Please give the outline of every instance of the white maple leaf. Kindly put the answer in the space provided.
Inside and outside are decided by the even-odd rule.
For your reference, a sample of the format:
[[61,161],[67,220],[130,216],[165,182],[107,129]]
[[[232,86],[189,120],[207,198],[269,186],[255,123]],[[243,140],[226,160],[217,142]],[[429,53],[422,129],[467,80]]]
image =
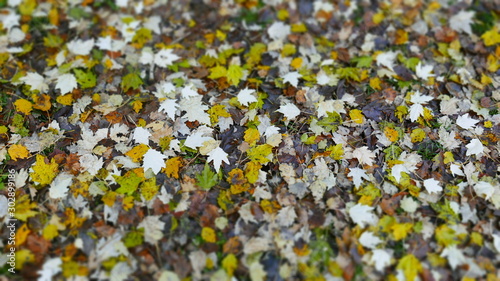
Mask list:
[[408,173],[410,172],[406,166],[402,164],[397,164],[393,166],[391,172],[392,176],[395,178],[397,183],[399,183],[401,178],[401,173],[403,172]]
[[165,223],[164,222],[160,220],[160,216],[156,216],[148,216],[144,218],[138,226],[138,228],[144,228],[144,237],[145,241],[149,243],[154,245],[155,243],[163,237]]
[[396,52],[386,52],[378,55],[376,59],[377,61],[377,65],[380,66],[384,66],[391,70],[393,70],[394,62],[396,58],[397,54]]
[[136,127],[134,130],[133,137],[134,141],[138,144],[142,143],[143,144],[149,145],[149,138],[151,135],[151,134],[148,130],[148,129],[141,127]]
[[166,167],[165,160],[168,157],[159,151],[150,148],[144,155],[143,158],[143,167],[146,172],[150,167],[155,175],[159,173],[161,169]]
[[181,94],[183,98],[185,98],[194,97],[199,95],[197,91],[195,90],[193,85],[187,85],[181,90]]
[[297,217],[295,210],[293,206],[288,206],[281,209],[276,217],[276,219],[279,225],[283,227],[288,227],[292,225]]
[[452,175],[465,176],[465,175],[462,170],[460,166],[455,164],[451,164],[450,166],[450,170],[452,174]]
[[290,26],[279,21],[278,21],[274,23],[268,28],[268,34],[271,39],[276,40],[282,40],[284,39],[290,34],[291,30]]
[[471,25],[473,22],[473,18],[476,12],[472,11],[465,11],[463,10],[453,16],[449,19],[449,24],[450,28],[458,32],[462,31],[470,35],[472,35]]
[[406,196],[405,198],[400,201],[400,207],[405,211],[409,213],[414,213],[417,209],[419,205],[418,203],[409,196]]
[[414,103],[415,104],[425,104],[430,101],[433,100],[433,97],[427,95],[423,95],[418,91],[417,91],[411,95],[410,102]]
[[175,114],[179,106],[176,101],[176,100],[171,99],[167,99],[161,103],[158,111],[161,112],[163,111],[164,112],[173,120],[175,120]]
[[98,172],[102,167],[104,163],[103,158],[92,154],[86,154],[81,156],[80,156],[79,160],[82,170],[80,171],[85,172],[86,170],[89,174],[93,176],[97,174]]
[[69,190],[69,188],[68,188],[71,184],[73,177],[72,175],[65,172],[63,172],[57,175],[57,176],[50,185],[49,192],[49,196],[53,199],[57,199],[66,197]]
[[85,40],[86,41],[79,39],[75,40],[71,40],[73,41],[67,43],[67,47],[70,52],[76,55],[81,55],[86,56],[84,55],[89,55],[94,45],[95,40],[92,38],[93,39]]
[[55,279],[54,276],[58,274],[62,271],[62,259],[59,257],[55,257],[57,258],[52,258],[45,261],[43,265],[41,270],[38,271],[39,276],[37,280],[40,281],[51,281]]
[[287,103],[286,105],[281,105],[279,109],[277,111],[282,113],[288,120],[292,120],[299,115],[300,115],[301,111],[300,110],[295,104],[291,103]]
[[377,245],[383,242],[379,237],[375,236],[373,232],[369,231],[365,231],[359,238],[359,241],[361,245],[367,248],[374,249],[378,246]]
[[375,153],[370,150],[369,150],[367,146],[362,146],[364,147],[359,147],[355,149],[354,150],[352,153],[353,157],[358,159],[359,163],[362,164],[366,164],[372,167],[375,156],[376,156]]
[[173,62],[181,58],[175,54],[174,54],[172,49],[164,49],[155,54],[154,58],[154,62],[157,66],[162,67],[166,67],[174,64],[173,63]]
[[184,144],[186,146],[193,149],[197,149],[199,147],[203,146],[203,143],[213,138],[204,136],[205,133],[203,132],[198,131],[188,136],[185,141]]
[[30,72],[26,74],[26,76],[20,78],[19,80],[30,86],[32,91],[37,90],[43,93],[47,92],[48,90],[48,85],[45,81],[44,77],[41,75],[35,72]]
[[467,114],[458,117],[456,123],[458,125],[464,129],[470,129],[474,128],[477,123],[480,121],[469,117],[469,116],[468,112]]
[[430,194],[435,193],[439,194],[438,193],[442,192],[443,188],[439,185],[439,181],[436,180],[432,178],[430,179],[428,179],[424,180],[424,186],[426,189]]
[[252,94],[256,92],[254,91],[256,90],[252,89],[245,88],[238,93],[237,97],[238,101],[241,105],[248,106],[248,104],[255,102],[257,102],[257,98]]
[[376,215],[370,212],[374,210],[374,207],[372,207],[358,203],[349,209],[349,216],[350,216],[354,223],[358,224],[361,228],[363,228],[367,225],[373,225],[377,223],[378,219]]
[[423,114],[424,109],[422,105],[418,103],[411,105],[409,114],[410,118],[411,121],[414,122]]
[[442,252],[440,256],[442,257],[446,257],[452,269],[455,270],[457,266],[468,263],[467,262],[466,258],[463,254],[463,251],[458,249],[456,245],[453,245],[446,247]]
[[493,240],[493,244],[497,252],[500,253],[500,235],[496,234],[492,234]]
[[480,140],[478,139],[472,139],[469,144],[466,145],[467,150],[466,155],[467,156],[474,155],[478,156],[484,152],[484,147]]
[[486,200],[490,199],[493,195],[495,191],[495,188],[491,183],[483,181],[480,181],[476,183],[473,188],[477,195],[478,195],[485,198]]
[[425,66],[420,62],[419,62],[416,67],[416,76],[424,80],[428,80],[429,77],[433,77],[436,75],[431,73],[433,70],[433,66],[431,65],[425,65]]
[[186,112],[185,116],[188,121],[192,122],[197,121],[203,124],[211,124],[210,118],[209,114],[204,111],[208,109],[208,106],[204,105],[202,101],[203,96],[199,95],[198,96],[187,98],[189,99],[182,99],[179,104],[181,110]]
[[62,75],[58,77],[57,82],[55,87],[56,89],[60,89],[62,95],[71,92],[76,88],[77,88],[77,81],[74,75],[69,73]]
[[386,250],[380,249],[375,249],[372,254],[370,262],[374,264],[375,264],[375,269],[380,272],[384,272],[384,269],[391,264],[391,256]]
[[349,172],[348,176],[353,178],[353,182],[356,187],[360,186],[363,181],[363,178],[367,180],[369,180],[370,179],[366,173],[367,172],[363,169],[354,167],[355,168],[350,168],[350,172]]
[[207,162],[209,162],[213,161],[213,164],[216,171],[218,173],[223,162],[227,164],[229,164],[228,155],[222,148],[218,147],[216,147],[216,148],[209,152],[208,155]]
[[303,76],[298,72],[290,72],[288,73],[281,78],[283,78],[283,82],[284,84],[288,82],[289,83],[293,86],[295,87],[299,86],[298,85],[299,80],[297,80]]

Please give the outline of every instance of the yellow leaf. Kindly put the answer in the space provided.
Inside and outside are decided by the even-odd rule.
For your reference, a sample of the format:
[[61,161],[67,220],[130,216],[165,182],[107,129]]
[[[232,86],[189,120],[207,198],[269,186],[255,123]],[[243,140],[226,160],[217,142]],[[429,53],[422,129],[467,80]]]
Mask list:
[[421,140],[425,139],[426,135],[425,131],[423,129],[417,128],[412,131],[410,135],[411,139],[411,140],[413,143],[423,141]]
[[133,162],[137,162],[141,161],[144,155],[149,149],[149,147],[148,146],[144,144],[141,144],[136,146],[127,152],[126,151],[125,155],[130,157],[131,158]]
[[254,146],[256,143],[260,138],[260,134],[257,128],[250,128],[246,130],[244,136],[244,140],[249,143],[250,146]]
[[122,206],[125,211],[127,211],[133,207],[134,205],[134,196],[125,196],[122,201]]
[[264,164],[270,161],[267,157],[272,153],[272,146],[268,144],[262,144],[264,145],[259,145],[252,148],[247,151],[247,156],[253,161],[259,162],[260,164]]
[[104,204],[110,207],[112,207],[114,204],[116,200],[117,193],[113,191],[109,191],[103,196],[101,200],[102,200]]
[[482,38],[484,43],[486,46],[490,46],[500,43],[500,35],[496,26],[490,30],[484,33],[481,37]]
[[17,111],[24,113],[25,115],[29,115],[33,108],[33,106],[31,102],[25,99],[19,99],[14,102],[14,105]]
[[399,133],[394,129],[389,127],[387,127],[384,129],[384,133],[387,138],[392,142],[393,142],[397,141],[399,137]]
[[28,157],[29,156],[29,152],[25,146],[17,144],[15,144],[8,148],[8,154],[10,155],[11,159],[15,161],[18,159],[23,159]]
[[358,124],[359,124],[363,123],[364,117],[361,110],[355,109],[349,111],[349,115],[352,121],[353,121]]
[[455,161],[453,153],[449,151],[448,151],[444,153],[444,161],[443,159],[444,164],[446,164],[451,163]]
[[25,243],[26,240],[31,231],[28,227],[26,223],[25,222],[18,230],[17,228],[15,239],[16,246],[20,246]]
[[211,123],[214,124],[218,122],[219,121],[219,117],[231,117],[230,113],[225,109],[225,105],[219,104],[212,106],[207,112],[210,116]]
[[46,95],[47,94],[44,94],[40,95],[33,95],[32,98],[35,103],[33,106],[33,108],[38,109],[43,111],[47,111],[50,110],[51,107],[50,96]]
[[298,57],[296,58],[294,58],[290,64],[293,68],[298,69],[301,67],[303,62],[302,58]]
[[28,262],[34,262],[35,257],[33,253],[29,250],[27,249],[21,249],[15,253],[15,258],[16,262],[15,265],[15,269],[19,269],[18,270],[22,269],[24,264]]
[[483,238],[481,234],[477,232],[472,232],[470,236],[470,243],[471,243],[475,244],[479,246],[483,246]]
[[55,159],[51,159],[51,161],[46,165],[46,158],[39,154],[36,157],[36,163],[32,167],[33,171],[30,175],[31,179],[39,184],[43,186],[50,184],[57,174],[58,170],[58,165],[55,161]]
[[493,72],[493,73],[497,71],[500,67],[500,63],[499,63],[497,58],[495,55],[491,54],[489,54],[487,58],[487,67],[488,71]]
[[285,44],[281,52],[281,56],[284,57],[290,56],[296,53],[297,52],[296,47],[294,44]]
[[34,216],[38,213],[37,212],[32,210],[32,209],[37,207],[37,203],[35,202],[31,202],[31,201],[28,194],[25,194],[18,198],[16,203],[16,207],[14,217],[22,221],[26,221],[29,218]]
[[246,164],[245,173],[246,178],[247,178],[249,183],[253,184],[254,183],[258,180],[259,174],[259,172],[262,167],[262,165],[257,162],[251,161]]
[[336,144],[338,145],[328,147],[326,150],[326,151],[330,151],[330,157],[334,159],[335,160],[341,160],[343,157],[344,152],[343,145],[341,144]]
[[443,224],[435,229],[435,233],[436,241],[437,241],[439,245],[441,245],[445,247],[459,243],[458,238],[456,235],[455,230],[449,227],[445,224]]
[[45,239],[49,241],[53,239],[59,235],[57,226],[53,224],[48,224],[43,230],[42,235]]
[[235,255],[233,254],[228,254],[222,261],[222,266],[226,271],[229,276],[233,276],[233,274],[238,265],[238,261]]
[[56,98],[56,102],[60,103],[60,104],[68,106],[73,104],[74,101],[73,96],[71,93],[70,94],[62,95],[64,96],[59,96]]
[[141,101],[136,100],[132,102],[132,104],[133,108],[136,113],[140,113],[138,112],[142,109],[143,105]]
[[202,239],[207,242],[211,243],[215,243],[217,240],[215,231],[212,228],[208,227],[203,227],[201,235]]
[[55,25],[53,26],[58,26],[59,24],[59,16],[58,9],[54,7],[54,8],[51,9],[48,14],[50,24]]
[[288,10],[284,9],[279,9],[281,10],[278,10],[277,14],[277,18],[281,21],[286,21],[284,20],[288,19],[289,15]]
[[384,19],[385,17],[383,13],[381,12],[377,13],[372,16],[372,21],[377,25],[381,23]]
[[485,121],[484,123],[484,127],[487,128],[492,128],[493,127],[493,123],[492,122],[488,120],[489,121]]
[[380,90],[382,89],[380,83],[381,85],[381,80],[377,77],[373,78],[371,78],[369,82],[370,87],[371,87],[376,90]]
[[399,30],[396,30],[396,35],[395,44],[399,45],[404,44],[408,42],[408,34],[405,30],[401,29],[397,29]]
[[422,272],[423,270],[422,266],[419,260],[412,254],[409,254],[400,259],[400,260],[396,268],[402,270],[406,279],[406,281],[414,281],[417,276],[417,274]]
[[481,75],[481,83],[485,85],[491,84],[493,82],[491,78],[490,77],[483,73]]
[[156,183],[156,177],[151,177],[151,178],[145,181],[141,184],[141,193],[145,199],[149,201],[150,200],[157,194],[159,188]]
[[402,223],[400,224],[398,223],[391,226],[392,233],[394,237],[395,240],[398,241],[402,239],[406,238],[410,230],[412,229],[413,225],[414,224],[408,223]]
[[180,157],[173,157],[175,158],[171,158],[166,161],[166,167],[164,168],[165,172],[168,177],[172,177],[176,179],[180,178],[179,177],[179,171],[182,165],[182,158]]
[[246,178],[244,177],[243,172],[241,169],[235,168],[228,173],[227,182],[231,184],[230,190],[232,194],[238,194],[247,191],[250,187]]
[[292,32],[297,33],[302,33],[307,31],[307,26],[303,23],[299,23],[297,24],[292,24],[291,29]]
[[223,32],[219,30],[216,31],[216,36],[220,41],[224,41],[225,40],[227,36],[226,33]]

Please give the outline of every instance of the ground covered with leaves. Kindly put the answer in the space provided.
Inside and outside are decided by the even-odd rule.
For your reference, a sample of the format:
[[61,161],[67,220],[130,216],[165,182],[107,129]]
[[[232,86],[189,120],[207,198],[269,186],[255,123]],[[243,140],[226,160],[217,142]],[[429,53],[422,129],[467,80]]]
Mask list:
[[[78,0],[72,1],[0,0],[0,143],[3,184],[0,188],[1,245],[4,251],[0,257],[1,275],[12,280],[79,280],[241,280],[497,280],[500,266],[500,186],[499,182],[500,92],[500,6],[491,1],[425,1],[419,0],[365,1],[284,1],[228,0],[184,1]],[[15,273],[8,272],[8,201],[15,197]],[[14,181],[15,192],[8,191]]]

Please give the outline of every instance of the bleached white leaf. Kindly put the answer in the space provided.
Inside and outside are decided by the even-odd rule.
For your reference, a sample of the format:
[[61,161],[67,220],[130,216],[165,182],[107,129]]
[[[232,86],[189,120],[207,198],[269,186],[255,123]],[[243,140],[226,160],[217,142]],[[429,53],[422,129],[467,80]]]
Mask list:
[[469,116],[468,112],[467,114],[458,117],[456,121],[456,124],[464,129],[471,129],[475,127],[475,125],[480,121],[469,117]]
[[86,56],[84,55],[89,55],[91,51],[94,46],[95,41],[92,37],[92,39],[86,40],[85,41],[80,39],[73,40],[67,43],[67,47],[70,52],[76,55],[81,55]]
[[361,245],[367,248],[374,249],[378,246],[377,245],[383,242],[379,237],[375,236],[373,232],[369,231],[366,231],[362,233],[363,234],[359,237],[359,241]]
[[98,172],[102,167],[104,163],[103,158],[92,154],[87,154],[80,156],[79,160],[82,171],[83,172],[87,171],[89,174],[93,176],[97,174]]
[[372,254],[370,262],[374,264],[375,264],[375,269],[380,272],[384,272],[385,268],[391,264],[391,256],[386,250],[380,249],[375,249]]
[[414,103],[415,104],[425,104],[433,99],[433,97],[427,95],[423,95],[418,91],[417,91],[411,95],[410,102]]
[[149,138],[151,135],[151,134],[148,130],[148,129],[141,127],[136,127],[134,130],[133,137],[134,141],[138,144],[144,144],[149,145]]
[[420,78],[424,80],[428,80],[429,77],[433,77],[436,75],[431,73],[433,70],[433,66],[431,65],[425,65],[425,66],[420,62],[419,62],[416,67],[416,74],[418,78]]
[[17,43],[23,41],[26,35],[20,28],[16,27],[12,29],[11,29],[8,35],[9,41],[12,43]]
[[450,166],[450,170],[453,175],[464,176],[465,176],[465,175],[462,170],[460,166],[455,164],[451,164]]
[[466,145],[467,150],[466,155],[467,156],[474,155],[478,156],[484,152],[484,147],[480,140],[478,139],[472,139],[469,144]]
[[452,269],[455,270],[457,266],[467,263],[467,261],[464,255],[463,254],[463,250],[459,250],[456,245],[453,245],[446,247],[442,252],[440,256],[442,257],[446,257]]
[[144,237],[145,241],[149,243],[154,245],[156,242],[162,238],[164,234],[163,235],[164,227],[165,223],[160,220],[160,216],[156,216],[148,216],[144,218],[138,226],[138,228],[144,228]]
[[378,219],[378,217],[374,214],[371,212],[375,209],[372,207],[358,203],[349,209],[349,215],[353,221],[355,223],[361,227],[362,228],[363,228],[367,225],[373,225],[377,223]]
[[186,98],[198,96],[198,92],[195,90],[193,85],[185,85],[181,91],[181,94],[183,98]]
[[414,103],[416,104],[411,105],[409,114],[410,118],[411,121],[414,122],[423,114],[424,109],[422,105],[418,103]]
[[397,56],[397,53],[395,52],[384,52],[386,53],[381,53],[377,56],[376,60],[377,62],[377,66],[384,66],[391,70],[393,70],[394,62]]
[[63,172],[58,174],[51,184],[49,190],[49,195],[52,199],[56,199],[63,198],[67,196],[68,188],[71,184],[73,177],[72,175],[65,172]]
[[476,193],[478,195],[485,198],[486,200],[490,199],[493,195],[495,191],[495,189],[493,185],[491,183],[483,181],[478,181],[474,186],[474,190]]
[[414,213],[417,209],[419,206],[419,204],[409,196],[407,196],[401,200],[400,203],[400,207],[405,211],[409,213]]
[[161,103],[158,111],[161,112],[163,111],[164,112],[173,120],[175,120],[175,114],[177,110],[179,107],[176,100],[171,99],[167,99]]
[[239,214],[241,219],[246,223],[254,222],[255,223],[257,222],[252,211],[251,202],[247,202],[240,207]]
[[168,157],[159,151],[150,148],[144,155],[143,158],[143,166],[145,171],[146,171],[150,168],[151,168],[154,174],[159,174],[158,173],[161,169],[166,167],[165,160]]
[[129,280],[130,275],[135,271],[129,266],[127,262],[120,262],[113,266],[113,267],[110,273],[110,281],[120,281]]
[[282,113],[288,120],[292,120],[299,115],[300,115],[301,111],[300,110],[295,104],[291,103],[287,103],[286,105],[281,105],[279,109],[277,111]]
[[229,164],[228,155],[222,148],[218,147],[216,148],[210,152],[208,154],[207,162],[209,162],[213,161],[213,164],[216,171],[218,173],[220,169],[222,162]]
[[299,80],[297,80],[303,76],[298,72],[290,72],[288,73],[281,78],[283,78],[283,82],[284,84],[288,82],[289,83],[293,86],[295,87],[299,86],[298,85]]
[[250,279],[253,281],[261,281],[266,280],[266,276],[267,274],[262,264],[257,260],[250,264],[249,269],[250,275]]
[[449,19],[449,24],[450,28],[458,32],[462,31],[470,35],[472,35],[471,25],[473,22],[473,18],[476,12],[472,11],[466,11],[462,10],[453,16]]
[[408,173],[410,172],[406,166],[402,164],[397,164],[393,166],[391,172],[392,176],[395,178],[397,183],[399,183],[401,178],[401,173],[403,172]]
[[47,92],[48,90],[48,84],[45,83],[45,80],[43,76],[35,72],[30,72],[26,74],[26,76],[20,78],[19,80],[30,86],[32,91],[37,90],[43,93]]
[[241,105],[248,106],[250,103],[257,102],[257,98],[252,94],[256,92],[254,91],[256,90],[252,89],[245,88],[238,93],[237,97],[238,101]]
[[178,276],[174,271],[164,270],[161,274],[158,280],[159,281],[179,281],[181,280]]
[[202,146],[204,142],[209,140],[213,138],[204,136],[204,132],[195,132],[187,137],[185,142],[184,145],[190,148],[195,149]]
[[344,105],[344,101],[340,100],[325,100],[327,101],[322,101],[318,103],[317,104],[317,117],[320,118],[328,115],[328,111],[329,112],[346,113],[346,111]]
[[439,143],[442,144],[445,149],[450,150],[454,149],[460,146],[461,143],[455,138],[456,134],[456,133],[452,131],[448,132],[443,128],[441,130],[440,128],[439,134],[440,140],[439,138]]
[[297,217],[295,210],[293,206],[288,206],[281,209],[276,217],[278,224],[283,227],[288,227],[292,225]]
[[500,235],[496,234],[492,234],[493,240],[493,244],[497,252],[500,253]]
[[173,62],[179,59],[180,59],[180,57],[173,53],[173,49],[163,49],[156,53],[154,57],[154,62],[157,66],[162,67],[166,67],[174,64],[173,63]]
[[353,182],[356,187],[358,187],[362,184],[363,180],[363,178],[367,180],[369,180],[370,179],[366,173],[366,171],[365,170],[360,168],[354,167],[355,168],[350,168],[350,172],[349,172],[348,176],[353,178]]
[[439,185],[439,181],[436,180],[432,178],[430,179],[428,179],[424,180],[423,184],[426,189],[430,194],[435,193],[439,194],[444,189]]
[[276,40],[282,40],[284,39],[290,34],[291,30],[290,26],[279,21],[278,21],[274,23],[268,28],[268,34],[271,39]]
[[60,89],[62,95],[71,92],[76,88],[77,88],[77,81],[74,75],[69,73],[62,75],[58,77],[57,82],[55,87],[56,89]]
[[360,164],[365,164],[370,166],[373,165],[374,158],[376,157],[375,153],[373,151],[369,150],[367,146],[362,146],[364,147],[359,147],[353,150],[352,154],[354,158],[357,158]]
[[0,218],[7,216],[8,212],[8,201],[6,197],[4,195],[0,195]]
[[38,271],[39,276],[37,280],[40,281],[51,281],[55,279],[54,276],[58,274],[62,271],[62,261],[60,257],[55,257],[57,258],[52,258],[45,261],[43,265],[41,270]]
[[205,112],[208,108],[202,101],[203,96],[199,95],[198,96],[187,98],[189,99],[182,99],[179,104],[181,110],[187,112],[183,117],[187,118],[188,121],[193,122],[197,121],[202,124],[211,124],[210,118],[209,114]]

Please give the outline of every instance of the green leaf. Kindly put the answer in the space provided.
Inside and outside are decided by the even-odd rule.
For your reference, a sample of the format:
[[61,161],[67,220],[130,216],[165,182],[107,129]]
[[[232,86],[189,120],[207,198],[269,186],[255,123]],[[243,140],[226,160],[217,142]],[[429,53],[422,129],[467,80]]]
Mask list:
[[339,125],[342,125],[342,117],[336,112],[327,112],[328,117],[324,117],[316,123],[319,124],[317,125],[324,127],[327,131],[331,131],[332,133],[336,131]]
[[374,59],[370,56],[363,56],[361,57],[353,58],[351,61],[355,63],[356,63],[356,67],[360,68],[363,67],[370,67],[373,60]]
[[218,179],[217,174],[211,170],[208,164],[205,164],[205,166],[202,172],[196,176],[197,181],[197,185],[206,190],[208,190],[219,182]]
[[359,72],[359,68],[347,67],[345,68],[340,68],[336,70],[336,74],[342,79],[354,80],[355,81],[360,82]]
[[96,84],[96,76],[89,70],[90,71],[85,71],[78,69],[74,69],[74,71],[77,81],[81,86],[82,89],[91,88],[95,86]]
[[140,76],[136,73],[133,72],[128,74],[122,78],[121,86],[124,91],[128,91],[130,88],[134,89],[134,90],[139,88],[143,83],[142,78],[141,80]]
[[385,154],[385,161],[393,160],[397,160],[403,151],[400,147],[393,144],[388,147],[383,151]]
[[115,180],[120,186],[121,187],[116,190],[117,193],[131,195],[138,189],[139,185],[144,179],[136,174],[136,173],[132,171],[128,171],[124,176],[118,176],[114,175],[112,176],[116,179]]

